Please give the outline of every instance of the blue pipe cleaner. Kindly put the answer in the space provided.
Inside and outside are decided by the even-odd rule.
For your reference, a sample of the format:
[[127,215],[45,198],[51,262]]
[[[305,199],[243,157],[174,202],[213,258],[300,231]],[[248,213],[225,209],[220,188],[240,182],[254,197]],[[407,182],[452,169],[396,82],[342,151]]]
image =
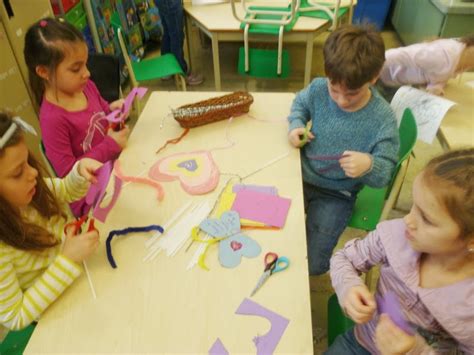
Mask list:
[[163,233],[164,229],[158,225],[148,225],[150,226],[138,227],[130,227],[120,230],[111,230],[106,240],[106,251],[108,260],[113,269],[118,268],[113,257],[112,252],[111,243],[114,236],[120,236],[132,233],[155,231],[160,231],[158,232]]

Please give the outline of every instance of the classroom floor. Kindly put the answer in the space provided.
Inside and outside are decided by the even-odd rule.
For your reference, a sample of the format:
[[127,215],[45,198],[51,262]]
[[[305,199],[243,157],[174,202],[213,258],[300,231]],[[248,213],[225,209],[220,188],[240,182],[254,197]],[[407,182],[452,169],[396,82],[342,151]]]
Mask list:
[[[237,73],[237,60],[240,43],[220,43],[220,55],[222,90],[227,91],[246,90],[252,92],[297,92],[303,88],[303,81],[305,50],[305,45],[284,45],[284,48],[289,50],[292,62],[292,73],[285,79],[260,80],[253,78],[244,78]],[[318,277],[310,277],[310,282],[313,328],[314,354],[321,354],[327,349],[327,300],[333,292],[328,274]],[[431,146],[419,141],[416,145],[414,151],[396,208],[389,215],[389,219],[403,217],[411,207],[411,190],[413,179],[430,158],[441,153],[442,149],[437,140]],[[191,30],[191,61],[193,71],[201,73],[205,78],[204,83],[198,86],[188,86],[188,91],[215,91],[211,48],[209,39],[200,33],[194,26]],[[324,75],[322,56],[322,50],[324,42],[328,34],[322,34],[315,40],[312,70],[312,78]],[[400,46],[401,42],[395,32],[390,28],[383,31],[382,35],[387,49]],[[173,80],[146,83],[150,90],[171,91],[176,90]],[[352,238],[364,236],[362,232],[348,228],[344,233],[338,245],[338,249],[347,241]],[[153,51],[150,56],[159,55],[159,51]]]

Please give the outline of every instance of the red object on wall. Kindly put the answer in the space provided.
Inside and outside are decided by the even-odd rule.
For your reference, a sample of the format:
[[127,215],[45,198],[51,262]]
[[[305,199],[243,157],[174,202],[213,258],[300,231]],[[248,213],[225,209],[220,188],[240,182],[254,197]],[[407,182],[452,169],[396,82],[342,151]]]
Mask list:
[[[52,0],[51,3],[53,10],[54,14],[57,15],[61,15],[67,12],[78,3],[79,3],[80,0]],[[59,2],[61,2],[63,7],[64,13],[61,13]]]

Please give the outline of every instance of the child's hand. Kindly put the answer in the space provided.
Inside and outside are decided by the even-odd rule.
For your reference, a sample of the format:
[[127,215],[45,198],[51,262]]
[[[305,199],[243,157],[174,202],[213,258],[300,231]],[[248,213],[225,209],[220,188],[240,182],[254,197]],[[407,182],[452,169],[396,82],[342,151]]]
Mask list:
[[353,151],[345,151],[342,158],[339,161],[341,167],[344,171],[347,177],[356,178],[361,176],[365,173],[371,169],[372,163],[372,157],[370,154]]
[[109,108],[112,112],[113,111],[117,109],[122,110],[124,106],[125,100],[123,99],[119,99],[115,101],[114,101],[109,104]]
[[127,125],[125,125],[123,129],[119,131],[109,130],[107,134],[123,149],[124,149],[126,145],[128,140],[128,136],[130,131]]
[[353,286],[355,287],[350,288],[343,302],[343,307],[347,315],[355,322],[359,324],[363,324],[369,321],[372,317],[374,313],[376,308],[376,304],[375,300],[373,296],[365,285]]
[[74,228],[69,228],[67,231],[66,237],[63,248],[62,253],[65,256],[76,263],[80,263],[92,254],[97,248],[99,244],[99,235],[97,231],[93,231],[77,235],[73,235],[74,231]]
[[100,168],[103,164],[100,162],[90,158],[83,158],[79,161],[78,168],[78,173],[88,181],[93,184],[97,182],[97,179],[95,175],[96,170]]
[[444,96],[444,86],[438,85],[429,85],[426,87],[426,91],[431,94],[439,96]]
[[[306,128],[304,127],[299,127],[301,128],[296,128],[289,132],[288,137],[289,140],[291,144],[295,147],[299,147],[303,146],[305,142],[303,141]],[[310,142],[313,138],[314,140],[314,135],[309,131],[307,132],[308,140]]]
[[388,315],[382,314],[377,325],[375,332],[375,342],[378,349],[382,355],[392,355],[405,354],[415,347],[416,337],[408,334],[394,324]]

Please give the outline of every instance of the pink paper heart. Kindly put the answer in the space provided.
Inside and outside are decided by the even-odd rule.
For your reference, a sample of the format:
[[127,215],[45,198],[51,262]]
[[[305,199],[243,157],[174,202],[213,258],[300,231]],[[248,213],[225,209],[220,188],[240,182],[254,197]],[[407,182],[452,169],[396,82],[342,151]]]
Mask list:
[[232,241],[230,244],[231,248],[235,251],[240,250],[242,247],[242,243],[236,241]]
[[[195,195],[205,194],[215,189],[219,181],[220,173],[209,151],[195,151],[193,152],[175,154],[159,160],[152,166],[149,172],[149,178],[159,181],[168,181],[179,180],[182,187],[187,193]],[[189,162],[193,161],[192,169],[190,169]]]

